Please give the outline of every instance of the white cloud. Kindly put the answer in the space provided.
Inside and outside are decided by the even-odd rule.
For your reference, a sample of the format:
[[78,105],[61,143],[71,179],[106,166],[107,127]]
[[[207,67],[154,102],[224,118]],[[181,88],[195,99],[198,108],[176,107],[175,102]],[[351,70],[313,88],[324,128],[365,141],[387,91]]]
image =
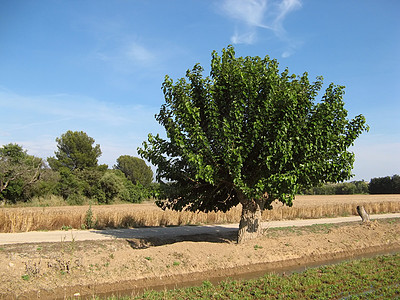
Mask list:
[[94,55],[96,59],[98,59],[106,63],[114,70],[120,73],[131,73],[137,71],[138,68],[153,68],[157,69],[159,62],[157,64],[157,58],[158,57],[156,50],[150,49],[150,47],[138,42],[134,39],[125,39],[121,40],[108,41],[114,45],[113,47],[101,47],[97,49]]
[[250,31],[240,34],[237,31],[231,38],[231,42],[234,44],[252,44],[255,42],[256,36],[256,32],[254,31]]
[[125,52],[126,57],[130,60],[136,63],[142,64],[146,64],[154,62],[155,58],[155,55],[150,50],[139,44],[135,42],[132,42],[128,47],[126,51]]
[[30,154],[45,158],[53,155],[56,148],[55,138],[69,130],[83,131],[95,139],[96,143],[100,144],[103,154],[100,161],[112,166],[119,155],[136,153],[136,149],[146,138],[149,132],[160,132],[160,128],[153,115],[158,111],[158,107],[149,107],[141,105],[120,105],[110,102],[105,102],[95,99],[76,95],[60,94],[56,95],[28,96],[19,95],[0,88],[0,110],[2,114],[0,121],[0,146],[9,143],[16,143],[22,145]]
[[28,154],[45,159],[46,159],[51,156],[54,156],[54,153],[57,149],[57,145],[55,139],[55,137],[51,136],[41,136],[34,139],[23,139],[15,141],[12,142],[22,146],[24,150],[27,150]]
[[133,33],[128,23],[123,20],[109,19],[104,20],[96,19],[83,20],[81,26],[94,41],[95,48],[92,51],[92,57],[105,63],[115,71],[126,74],[132,72],[138,68],[145,67],[154,67],[158,65],[156,60],[159,56],[156,47],[152,47],[152,41],[142,36],[138,33]]
[[234,34],[231,38],[232,43],[239,44],[252,44],[256,42],[257,38],[257,29],[263,29],[270,30],[281,40],[289,45],[290,50],[285,50],[282,56],[287,57],[293,54],[293,49],[295,45],[287,36],[286,32],[283,26],[283,22],[289,13],[302,7],[301,0],[279,0],[274,1],[260,0],[224,0],[221,5],[220,8],[223,14],[235,20],[243,26],[240,29],[236,29]]
[[[38,119],[31,123],[24,122],[24,127],[39,125],[45,125],[59,121],[64,121],[81,119],[81,120],[102,122],[111,125],[117,125],[131,121],[118,107],[113,107],[112,104],[100,101],[87,97],[77,95],[59,94],[36,96],[24,96],[0,91],[0,107],[4,107],[4,109],[11,109],[15,111],[20,111],[22,115],[32,116],[38,114],[48,117],[52,117],[52,120],[42,119]],[[25,119],[29,120],[30,118]]]
[[302,4],[301,4],[300,0],[283,0],[278,4],[277,15],[275,19],[275,23],[279,23],[282,22],[288,13],[299,8],[301,8]]
[[264,15],[267,8],[267,0],[225,0],[222,5],[222,10],[230,17],[246,23],[251,26],[264,27],[263,22]]
[[292,51],[287,50],[283,52],[282,55],[283,58],[286,58],[292,55],[293,54]]

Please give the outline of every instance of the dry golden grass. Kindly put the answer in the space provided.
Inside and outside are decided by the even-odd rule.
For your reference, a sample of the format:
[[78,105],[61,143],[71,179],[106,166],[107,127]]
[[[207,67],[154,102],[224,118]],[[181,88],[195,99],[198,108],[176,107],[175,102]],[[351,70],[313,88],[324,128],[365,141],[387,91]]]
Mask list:
[[[124,204],[104,206],[92,206],[93,218],[96,228],[124,228],[150,226],[167,226],[197,224],[219,224],[240,222],[241,207],[235,207],[226,213],[199,213],[167,211],[162,210],[152,203],[142,204]],[[263,220],[303,219],[310,218],[333,217],[352,215],[357,215],[356,209],[357,205],[363,205],[369,214],[400,212],[400,195],[348,195],[338,196],[297,196],[291,209],[278,203],[274,203],[274,209],[263,212]],[[90,206],[61,206],[59,207],[28,207],[0,208],[0,232],[21,232],[43,230],[59,230],[63,227],[69,227],[80,229],[85,223],[85,215]]]

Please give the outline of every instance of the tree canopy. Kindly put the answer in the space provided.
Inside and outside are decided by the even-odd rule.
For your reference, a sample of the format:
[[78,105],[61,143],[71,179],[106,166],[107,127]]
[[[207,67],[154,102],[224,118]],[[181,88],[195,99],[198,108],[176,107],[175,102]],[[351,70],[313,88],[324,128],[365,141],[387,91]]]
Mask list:
[[122,155],[117,159],[117,163],[114,167],[115,169],[120,170],[124,173],[127,178],[132,181],[133,184],[140,184],[144,186],[148,186],[152,183],[153,177],[153,172],[150,166],[147,166],[144,160],[140,158],[127,155]]
[[48,158],[48,162],[52,169],[58,169],[61,167],[65,167],[71,170],[82,170],[86,168],[98,167],[98,159],[101,155],[100,145],[93,146],[95,140],[82,131],[69,131],[61,135],[61,137],[56,139],[58,151],[55,152],[56,158],[52,157]]
[[6,199],[14,202],[22,196],[26,189],[28,187],[34,183],[39,179],[42,169],[43,163],[41,159],[31,155],[28,155],[26,151],[19,145],[15,144],[8,144],[0,148],[0,200]]
[[165,199],[158,202],[160,206],[177,210],[206,211],[227,210],[241,202],[243,209],[238,241],[242,241],[246,232],[260,234],[261,210],[269,207],[274,200],[278,200],[290,206],[299,187],[305,188],[328,182],[339,182],[350,178],[355,155],[347,150],[359,135],[368,128],[362,114],[349,121],[343,100],[344,87],[330,84],[320,100],[315,100],[323,84],[321,76],[310,84],[307,72],[300,76],[289,74],[288,68],[280,73],[276,59],[253,57],[235,57],[234,47],[230,46],[222,51],[222,57],[215,50],[212,54],[210,76],[203,77],[203,68],[198,64],[186,72],[186,77],[175,82],[167,75],[162,86],[165,101],[156,117],[157,121],[166,128],[167,139],[151,134],[139,151],[140,155],[157,167],[157,179],[162,182]]
[[371,180],[369,186],[369,193],[372,194],[400,194],[400,175],[395,174],[397,175],[383,177],[373,178]]
[[[68,131],[56,139],[58,149],[55,153],[55,157],[48,158],[48,162],[51,168],[48,168],[42,159],[27,154],[27,151],[17,144],[10,144],[0,147],[0,205],[32,201],[52,201],[50,195],[61,196],[65,202],[71,205],[78,205],[94,201],[103,204],[110,204],[116,201],[132,202],[137,203],[152,196],[157,193],[158,184],[152,184],[153,172],[142,159],[124,155],[119,158],[117,166],[122,170],[110,170],[107,165],[98,165],[98,158],[101,154],[100,145],[94,145],[95,140],[82,131]],[[128,179],[125,173],[131,177]]]

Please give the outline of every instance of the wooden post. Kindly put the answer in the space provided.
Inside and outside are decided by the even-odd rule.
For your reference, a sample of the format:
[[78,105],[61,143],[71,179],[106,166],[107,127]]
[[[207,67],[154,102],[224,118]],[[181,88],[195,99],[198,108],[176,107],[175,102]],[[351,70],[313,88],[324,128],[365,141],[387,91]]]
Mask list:
[[368,214],[363,206],[357,206],[357,211],[360,217],[362,218],[362,222],[369,222],[370,220],[370,218]]

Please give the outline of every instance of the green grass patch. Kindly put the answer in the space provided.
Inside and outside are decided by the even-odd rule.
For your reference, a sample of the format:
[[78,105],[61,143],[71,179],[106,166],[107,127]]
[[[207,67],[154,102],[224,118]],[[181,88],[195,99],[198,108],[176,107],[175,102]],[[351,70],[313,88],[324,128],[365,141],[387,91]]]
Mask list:
[[258,279],[245,281],[227,280],[215,285],[206,280],[201,286],[159,292],[149,291],[137,297],[112,297],[107,299],[121,300],[134,299],[396,299],[400,297],[400,254],[396,254],[367,259],[355,260],[339,264],[310,269],[304,272],[288,275],[268,274]]

